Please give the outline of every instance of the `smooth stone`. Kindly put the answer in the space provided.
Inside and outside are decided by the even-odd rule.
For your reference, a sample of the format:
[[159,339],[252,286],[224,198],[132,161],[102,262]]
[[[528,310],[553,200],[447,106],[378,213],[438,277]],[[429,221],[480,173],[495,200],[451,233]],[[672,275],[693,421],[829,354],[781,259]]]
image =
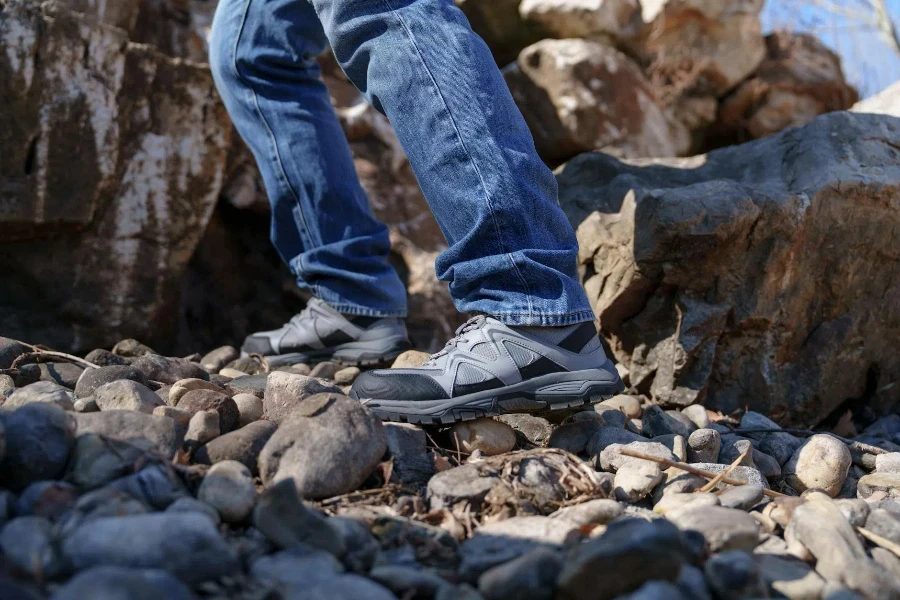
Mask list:
[[186,494],[183,484],[168,463],[158,463],[146,467],[137,472],[115,480],[109,483],[107,487],[125,492],[146,505],[159,510],[165,509],[172,503]]
[[87,396],[89,397],[77,399],[74,404],[74,412],[84,413],[99,412],[100,409],[93,396]]
[[776,479],[782,477],[782,470],[777,460],[771,456],[754,448],[752,452],[753,461],[755,468],[761,472],[766,479]]
[[419,367],[430,358],[430,354],[426,352],[415,350],[407,350],[400,354],[394,361],[391,366],[392,369],[400,369],[414,367]]
[[514,430],[508,424],[489,418],[481,418],[473,420],[455,423],[451,428],[451,438],[455,444],[459,444],[459,449],[470,454],[476,450],[481,451],[483,455],[492,456],[509,452],[515,447],[516,439]]
[[870,512],[865,523],[865,528],[870,531],[897,544],[900,544],[900,516],[881,508],[876,508]]
[[94,391],[94,399],[101,410],[129,410],[148,414],[152,414],[155,408],[166,405],[160,397],[142,384],[129,380],[119,380],[102,385]]
[[313,499],[325,498],[346,493],[357,489],[373,471],[386,451],[385,433],[380,419],[373,416],[358,402],[339,394],[318,394],[307,398],[295,407],[290,415],[266,443],[259,457],[259,472],[264,483],[269,484],[288,478],[294,479],[301,497]]
[[350,574],[344,574],[332,579],[322,581],[311,586],[290,587],[285,594],[284,600],[397,600],[396,596],[384,587],[370,580],[358,575]]
[[261,399],[251,394],[242,393],[234,395],[232,398],[236,405],[240,416],[239,422],[241,427],[260,420],[264,413],[264,407]]
[[547,419],[526,414],[508,414],[499,416],[500,421],[505,423],[512,427],[516,432],[521,434],[527,441],[536,446],[543,446],[553,432],[553,427]]
[[341,365],[331,361],[324,361],[315,365],[309,373],[309,377],[324,379],[332,379],[335,374],[342,368]]
[[809,437],[798,449],[783,468],[785,481],[797,492],[802,492],[808,489],[820,489],[831,497],[837,496],[847,476],[851,461],[850,451],[844,443],[829,435],[820,434]]
[[200,363],[203,368],[210,372],[217,372],[226,365],[240,356],[239,350],[229,345],[225,345],[211,351],[201,357]]
[[88,433],[94,433],[115,439],[131,442],[154,449],[165,457],[171,457],[181,445],[186,429],[168,417],[121,410],[112,410],[93,413],[75,413],[78,436]]
[[189,496],[184,496],[177,499],[164,510],[168,513],[199,513],[210,518],[213,523],[217,526],[221,523],[222,519],[217,509],[208,503]]
[[16,389],[6,400],[3,405],[5,409],[13,409],[33,403],[43,403],[55,405],[64,410],[74,411],[74,394],[68,389],[56,383],[47,381],[39,381]]
[[222,377],[226,377],[232,380],[243,377],[247,377],[251,376],[247,373],[233,368],[226,367],[219,370],[217,374]]
[[100,518],[109,517],[118,517],[150,513],[151,508],[128,493],[111,487],[104,487],[82,494],[78,499],[74,507],[59,520],[56,527],[57,539],[61,539],[69,535],[81,525]]
[[357,367],[349,367],[343,368],[334,373],[333,379],[336,385],[351,385],[360,374],[361,370]]
[[676,581],[687,554],[682,535],[674,525],[664,519],[649,521],[631,518],[612,522],[603,535],[574,546],[568,550],[563,562],[563,568],[557,581],[557,597],[569,600],[609,600],[638,589],[647,581],[656,580]]
[[135,358],[150,354],[157,354],[154,350],[135,339],[131,338],[120,340],[112,349],[112,353],[124,357]]
[[312,368],[308,364],[304,363],[297,363],[292,365],[286,366],[279,366],[274,370],[290,373],[308,376],[312,373]]
[[145,449],[137,445],[92,433],[85,433],[77,437],[70,457],[65,479],[83,491],[95,489],[115,480],[135,472],[137,462],[150,458]]
[[875,456],[875,471],[878,473],[900,473],[900,452],[891,452],[893,453],[880,454]]
[[21,355],[32,351],[32,348],[14,339],[4,337],[0,337],[0,369],[9,369],[14,361]]
[[185,437],[185,442],[188,447],[193,447],[200,446],[218,437],[221,433],[219,413],[214,410],[201,410],[194,413],[190,419]]
[[85,356],[85,360],[99,367],[122,365],[128,365],[130,361],[126,358],[115,354],[104,349],[94,349]]
[[276,371],[270,374],[266,383],[263,401],[264,405],[264,413],[267,419],[279,424],[283,422],[306,399],[317,394],[342,394],[340,388],[322,379]]
[[867,427],[863,432],[867,435],[888,438],[900,433],[900,415],[896,414],[891,414],[880,418]]
[[82,398],[93,395],[96,389],[105,384],[124,379],[134,381],[143,385],[147,385],[147,379],[143,373],[135,367],[128,365],[117,365],[113,366],[108,366],[95,369],[86,369],[79,378],[75,387],[75,394],[77,398]]
[[648,442],[649,440],[643,436],[621,428],[609,426],[605,426],[600,428],[596,434],[591,439],[586,448],[586,454],[593,456],[599,456],[601,452],[611,444],[628,444],[632,442]]
[[863,558],[854,561],[846,566],[843,582],[845,586],[863,598],[882,599],[895,599],[900,598],[900,581],[874,561],[868,558]]
[[4,403],[5,399],[14,392],[15,388],[15,384],[13,379],[11,376],[4,374],[0,374],[0,406]]
[[[690,427],[677,418],[665,411],[657,405],[651,404],[644,408],[641,419],[642,427],[642,433],[650,438],[668,434],[677,434],[687,438],[694,429],[693,423],[690,423]],[[689,422],[689,419],[684,419]]]
[[712,429],[698,429],[690,434],[687,440],[688,451],[688,461],[692,463],[712,463],[717,462],[722,442],[719,432]]
[[197,449],[193,456],[195,462],[201,464],[215,464],[227,460],[237,461],[247,467],[254,475],[258,474],[258,458],[264,446],[276,431],[277,425],[268,421],[255,421],[236,430],[219,436]]
[[226,384],[226,389],[233,394],[244,393],[248,393],[256,396],[261,399],[264,399],[264,394],[270,374],[263,373],[259,374],[236,377]]
[[687,447],[685,438],[676,434],[668,434],[654,438],[651,441],[659,443],[663,445],[670,450],[675,459],[680,462],[687,462]]
[[249,469],[238,461],[226,460],[213,465],[204,477],[197,494],[198,499],[210,505],[216,509],[225,523],[238,523],[247,518],[253,508],[256,498],[256,493],[252,475]]
[[75,441],[76,425],[73,414],[49,403],[32,403],[13,410],[0,410],[0,440],[3,447],[0,455],[0,486],[15,492],[21,491],[33,482],[58,479],[64,472],[69,455]]
[[[75,363],[65,362],[48,362],[46,363],[40,363],[24,365],[19,368],[19,374],[29,379],[43,381],[52,382],[69,389],[73,390],[79,378],[86,368]],[[28,372],[33,370],[33,374]]]
[[817,600],[821,597],[825,582],[809,565],[792,557],[778,556],[773,554],[757,553],[754,557],[763,579],[770,588],[782,596],[792,600]]
[[634,503],[648,495],[663,479],[661,466],[657,463],[634,458],[628,458],[617,469],[614,481],[616,499],[623,502]]
[[640,418],[642,414],[642,408],[640,399],[634,396],[620,394],[598,404],[598,406],[605,406],[614,409],[623,413],[629,418]]
[[239,428],[240,414],[233,399],[224,393],[206,389],[189,390],[178,401],[176,407],[194,413],[198,413],[206,411],[214,411],[218,414],[219,422],[219,433],[227,433]]
[[716,506],[721,505],[718,497],[711,493],[670,493],[665,495],[654,505],[653,512],[664,515],[675,510],[682,509],[691,506]]
[[347,550],[338,529],[332,525],[329,519],[314,509],[306,507],[302,501],[293,480],[287,479],[266,488],[260,495],[253,510],[252,523],[270,541],[278,547],[284,549],[300,544],[308,545],[325,551],[336,556],[342,556]]
[[38,516],[53,520],[57,519],[74,506],[78,497],[78,491],[76,487],[63,481],[38,481],[28,486],[19,496],[14,505],[14,513],[18,516]]
[[549,439],[548,446],[552,448],[557,448],[575,454],[579,454],[583,452],[592,438],[605,423],[601,420],[580,420],[561,424],[554,430]]
[[750,438],[760,442],[759,450],[775,458],[782,467],[800,446],[803,441],[785,432],[759,433],[742,433],[741,430],[756,429],[782,429],[779,425],[767,417],[755,411],[748,411],[742,417],[740,426],[736,433]]
[[855,526],[864,527],[871,510],[869,503],[862,499],[856,498],[851,499],[846,499],[836,500],[834,503],[839,509],[844,517],[851,525]]
[[858,496],[861,498],[868,498],[873,494],[880,491],[886,493],[888,498],[896,499],[900,499],[900,473],[876,473],[867,474],[858,480]]
[[563,508],[551,513],[550,518],[566,520],[579,526],[593,524],[605,525],[622,515],[624,511],[624,506],[615,500],[607,499],[594,499],[586,502]]
[[[740,481],[746,484],[754,484],[770,490],[767,480],[758,469],[742,466],[738,466],[729,473],[728,478]],[[693,467],[713,473],[717,474],[727,469],[728,465],[713,463],[692,463]],[[729,484],[722,484],[723,487]]]
[[519,600],[553,600],[556,581],[562,569],[562,557],[559,552],[550,549],[540,548],[492,568],[482,574],[478,580],[478,588],[485,600],[504,600],[512,598]]
[[738,600],[748,600],[758,598],[764,598],[768,596],[768,587],[760,571],[759,566],[750,553],[739,550],[729,550],[715,555],[705,562],[704,568],[706,579],[712,591],[717,597]]
[[719,504],[727,508],[733,508],[748,511],[761,502],[764,497],[764,491],[762,487],[757,485],[747,484],[749,485],[733,486],[718,495]]
[[625,428],[628,421],[627,415],[619,410],[606,406],[600,404],[594,405],[595,412],[602,417],[605,424],[609,426]]
[[401,483],[416,486],[424,486],[435,473],[434,455],[427,449],[426,435],[423,429],[413,424],[399,423],[384,423],[384,428],[387,448],[393,462],[393,470],[399,478]]
[[705,407],[701,405],[697,404],[682,409],[681,413],[686,417],[691,420],[698,429],[703,429],[708,427],[710,423],[709,417]]
[[[303,544],[298,544],[288,549],[269,555],[261,557],[253,561],[250,567],[250,573],[254,579],[269,584],[276,584],[283,589],[292,586],[311,586],[321,582],[335,579],[345,570],[339,561],[332,555]],[[279,597],[284,598],[283,593]]]
[[680,423],[685,429],[687,434],[679,434],[686,438],[687,438],[691,432],[695,431],[697,428],[696,424],[689,418],[679,410],[666,410],[665,413]]
[[683,509],[670,512],[666,517],[682,530],[690,530],[702,533],[706,541],[706,546],[710,552],[714,553],[729,550],[744,550],[750,552],[760,543],[760,531],[756,520],[744,511],[720,506],[689,506]]
[[753,468],[757,468],[753,460],[753,448],[752,444],[749,440],[733,436],[729,436],[723,439],[717,462],[721,464],[730,465],[746,452],[746,455],[739,465]]
[[161,599],[172,600],[194,600],[195,596],[186,585],[165,571],[156,569],[133,569],[114,566],[96,566],[79,572],[53,593],[52,600],[157,600]]
[[213,382],[197,378],[188,378],[179,380],[172,384],[168,392],[166,403],[170,406],[177,406],[181,398],[190,391],[199,390],[208,390],[219,393],[224,393],[225,390]]
[[153,513],[141,515],[100,518],[81,525],[63,540],[61,546],[63,555],[77,571],[99,564],[138,568],[160,569],[170,572],[186,583],[194,584],[231,574],[239,570],[236,553],[219,533],[216,527],[207,516],[193,513]]
[[866,557],[865,551],[854,530],[836,505],[828,500],[811,499],[794,508],[791,519],[784,535],[787,541],[789,531],[791,537],[803,545],[816,560],[815,570],[827,581],[839,581],[850,563]]
[[[713,600],[708,588],[703,571],[697,567],[689,564],[684,564],[681,569],[676,584],[681,592],[687,599],[694,600]],[[664,595],[660,600],[667,599]]]
[[63,564],[54,544],[52,523],[48,519],[38,516],[22,516],[11,520],[0,531],[0,549],[5,560],[18,571],[36,580],[54,579],[63,571]]
[[386,588],[399,597],[422,597],[433,598],[439,589],[447,585],[446,581],[438,575],[423,569],[400,565],[380,565],[373,568],[368,574],[368,578]]
[[176,422],[179,425],[187,428],[193,414],[189,411],[172,406],[162,405],[154,408],[151,414],[170,418]]
[[900,558],[892,552],[881,547],[871,548],[870,553],[873,560],[900,581]]
[[600,466],[605,471],[615,472],[625,463],[632,460],[640,460],[622,454],[621,451],[625,450],[644,454],[673,461],[677,461],[677,457],[673,454],[671,450],[659,442],[647,441],[633,442],[627,444],[612,444],[606,447],[600,454]]
[[180,380],[194,378],[208,380],[209,375],[203,368],[185,359],[174,357],[166,357],[155,354],[146,354],[132,361],[131,366],[141,371],[148,380],[160,382],[164,384],[174,384]]
[[444,508],[451,509],[458,504],[469,504],[475,511],[479,510],[487,494],[499,483],[499,479],[496,475],[482,471],[476,463],[468,463],[437,473],[427,482],[426,497],[430,510],[435,511]]
[[250,375],[265,375],[266,371],[261,362],[257,358],[248,356],[246,357],[240,357],[228,363],[225,367],[240,371]]

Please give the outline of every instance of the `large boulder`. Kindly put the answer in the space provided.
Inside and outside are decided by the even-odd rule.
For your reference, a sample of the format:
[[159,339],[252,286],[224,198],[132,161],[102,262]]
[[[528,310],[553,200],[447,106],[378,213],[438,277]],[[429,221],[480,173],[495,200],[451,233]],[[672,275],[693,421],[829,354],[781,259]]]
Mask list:
[[631,385],[648,393],[659,405],[686,406],[697,401],[726,413],[748,406],[784,424],[814,425],[848,398],[872,397],[878,409],[900,400],[900,356],[893,349],[900,327],[897,304],[886,299],[900,297],[900,273],[896,233],[900,228],[900,165],[896,148],[900,146],[900,120],[892,117],[838,112],[819,117],[807,126],[692,159],[624,162],[600,153],[580,155],[558,171],[561,204],[577,232],[586,289],[614,355],[629,370]]
[[179,288],[184,271],[219,195],[231,129],[226,112],[218,99],[208,67],[167,57],[148,46],[128,42],[127,32],[56,4],[8,0],[0,24],[0,45],[8,49],[0,55],[0,97],[4,98],[0,119],[0,178],[5,182],[0,193],[0,226],[3,230],[2,253],[11,257],[0,274],[0,331],[57,347],[78,350],[107,346],[126,336],[137,336],[151,344],[172,338],[178,323]]
[[467,18],[473,30],[483,39],[490,49],[498,65],[502,67],[512,62],[523,48],[548,36],[544,27],[534,21],[527,21],[520,15],[520,5],[523,0],[455,0],[455,4],[460,8]]
[[623,53],[606,44],[578,39],[553,40],[548,39],[529,46],[520,53],[518,61],[505,69],[504,75],[513,96],[532,132],[538,152],[547,162],[558,163],[586,150],[599,149],[613,149],[619,155],[630,157],[657,156],[677,156],[686,152],[690,143],[688,132],[673,120],[658,103],[650,82],[636,63]]

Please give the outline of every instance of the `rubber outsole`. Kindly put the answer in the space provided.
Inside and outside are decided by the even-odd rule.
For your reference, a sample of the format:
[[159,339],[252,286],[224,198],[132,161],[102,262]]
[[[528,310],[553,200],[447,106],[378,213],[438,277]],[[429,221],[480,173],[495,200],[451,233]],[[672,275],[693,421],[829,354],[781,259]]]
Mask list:
[[540,413],[581,407],[598,403],[611,398],[623,392],[626,386],[619,380],[614,383],[600,383],[590,386],[579,394],[570,396],[548,395],[520,391],[509,394],[500,393],[492,398],[481,398],[470,405],[466,404],[450,408],[438,414],[419,414],[382,409],[376,400],[362,400],[363,404],[372,412],[384,421],[429,425],[445,425],[485,417],[491,417],[514,413]]
[[399,348],[386,354],[360,354],[352,359],[335,355],[341,349],[337,348],[330,348],[308,353],[291,353],[280,355],[272,355],[264,357],[271,367],[277,367],[303,363],[313,365],[320,362],[331,361],[343,367],[373,368],[390,366],[398,356],[410,348]]

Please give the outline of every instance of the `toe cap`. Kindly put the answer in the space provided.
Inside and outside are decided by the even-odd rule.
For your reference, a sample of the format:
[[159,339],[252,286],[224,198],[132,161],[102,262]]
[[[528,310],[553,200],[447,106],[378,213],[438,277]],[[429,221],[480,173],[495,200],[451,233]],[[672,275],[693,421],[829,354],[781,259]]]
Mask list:
[[371,371],[360,374],[354,382],[350,392],[352,397],[356,399],[406,400],[426,400],[447,399],[448,395],[438,382],[426,374],[397,373],[387,369]]

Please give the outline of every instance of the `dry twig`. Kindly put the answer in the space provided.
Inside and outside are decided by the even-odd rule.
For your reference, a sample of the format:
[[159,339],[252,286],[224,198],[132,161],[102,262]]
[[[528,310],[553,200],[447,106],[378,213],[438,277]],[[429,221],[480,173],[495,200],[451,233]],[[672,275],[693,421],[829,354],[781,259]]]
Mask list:
[[745,460],[752,448],[752,447],[745,449],[737,459],[730,464],[727,468],[717,475],[705,485],[698,490],[700,492],[708,492],[716,488],[721,481],[725,478],[738,466]]
[[12,363],[11,368],[16,368],[22,363],[30,359],[36,359],[44,357],[57,358],[66,360],[84,365],[89,368],[97,369],[99,366],[79,357],[65,353],[49,350],[45,350],[35,346],[31,346],[35,351],[23,354],[17,357]]
[[[659,463],[671,468],[673,467],[695,475],[709,479],[715,479],[719,474],[696,468],[690,465],[630,450],[623,449],[618,452],[623,455]],[[722,477],[721,483],[738,486],[746,485],[746,482],[726,477]],[[763,493],[768,496],[773,498],[782,497],[787,497],[787,495],[767,489],[763,489]]]
[[857,525],[856,530],[864,537],[875,544],[891,552],[900,558],[900,545],[873,532]]

